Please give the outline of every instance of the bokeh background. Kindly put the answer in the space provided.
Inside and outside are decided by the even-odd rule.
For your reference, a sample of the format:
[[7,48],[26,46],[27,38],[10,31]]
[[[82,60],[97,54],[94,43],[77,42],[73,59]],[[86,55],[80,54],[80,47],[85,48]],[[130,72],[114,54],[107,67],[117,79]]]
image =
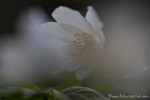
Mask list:
[[[90,5],[91,5],[95,8],[104,24],[104,26],[103,30],[106,37],[106,41],[105,45],[108,50],[110,46],[113,47],[117,47],[118,52],[124,50],[131,51],[129,52],[138,56],[144,60],[149,67],[150,65],[150,49],[149,45],[150,41],[150,1],[148,0],[1,0],[0,3],[0,39],[8,36],[12,37],[16,35],[15,32],[15,25],[19,15],[23,11],[31,7],[39,7],[45,10],[45,11],[53,21],[51,14],[54,9],[59,6],[62,5],[70,7],[70,8],[78,10],[85,16],[87,10],[86,7]],[[126,86],[128,85],[127,91],[126,89],[125,92],[129,92],[131,87],[136,85],[135,90],[136,92],[136,89],[141,90],[145,93],[145,89],[150,88],[148,85],[150,81],[150,71],[146,71],[145,73],[141,74],[133,79],[127,80],[121,80],[121,85],[118,83],[113,83],[119,87],[118,90],[122,92],[123,88],[122,87],[123,82]],[[47,85],[48,86],[54,86],[58,89],[63,89],[67,87],[70,82],[75,83],[73,79],[75,76],[73,75],[69,77],[71,78],[65,78],[69,75],[65,74],[63,80],[54,80],[54,76],[53,79],[52,77],[51,84],[47,84],[47,81],[46,81],[42,83],[43,87]],[[105,82],[100,85],[90,87],[97,89],[102,92],[106,97],[108,93],[110,93],[116,91],[114,87],[108,87]],[[64,80],[69,82],[68,84],[63,84]],[[81,85],[81,83],[77,81],[75,85]],[[133,86],[129,87],[131,85],[130,81],[132,81],[132,85]],[[120,45],[125,47],[120,47]],[[60,75],[59,78],[61,78]]]

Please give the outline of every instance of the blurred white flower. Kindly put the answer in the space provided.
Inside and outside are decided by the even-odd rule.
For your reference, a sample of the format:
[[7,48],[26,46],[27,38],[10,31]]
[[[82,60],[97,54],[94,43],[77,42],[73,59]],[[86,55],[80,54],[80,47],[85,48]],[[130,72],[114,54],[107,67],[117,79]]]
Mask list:
[[[8,40],[5,39],[1,42],[2,46],[0,54],[1,65],[1,69],[3,77],[3,78],[14,79],[30,79],[34,77],[41,76],[45,74],[49,74],[53,69],[52,67],[53,61],[57,56],[53,56],[53,54],[49,55],[49,51],[53,51],[52,50],[47,42],[44,40],[43,35],[39,33],[38,29],[41,24],[47,21],[49,21],[49,19],[45,13],[44,12],[44,11],[39,8],[32,8],[30,9],[25,11],[18,17],[18,21],[16,25],[17,32],[16,33],[16,37],[7,39]],[[58,57],[57,61],[59,59]]]
[[77,79],[81,80],[88,76],[94,69],[98,64],[103,55],[103,43],[105,42],[105,38],[103,33],[102,30],[103,25],[98,16],[96,12],[92,7],[88,7],[88,11],[85,18],[77,11],[71,9],[66,7],[60,6],[59,8],[55,9],[55,10],[52,14],[52,15],[57,22],[58,23],[52,22],[46,23],[40,26],[41,33],[46,35],[47,36],[47,40],[52,41],[48,43],[51,43],[57,46],[57,50],[54,52],[58,52],[62,54],[58,56],[63,57],[63,59],[62,63],[58,62],[61,69],[62,68],[66,68],[72,71],[77,70]]
[[[77,79],[81,80],[85,79],[89,75],[97,69],[99,73],[98,77],[103,79],[113,77],[117,75],[121,76],[125,78],[128,78],[146,70],[150,67],[145,66],[140,59],[134,56],[130,56],[127,52],[121,52],[118,50],[112,50],[115,48],[109,48],[113,46],[110,46],[108,49],[104,54],[103,45],[105,41],[105,37],[102,31],[103,24],[102,23],[97,15],[96,11],[91,7],[88,7],[88,11],[85,18],[77,11],[71,9],[66,7],[61,6],[57,8],[56,8],[52,14],[53,17],[57,22],[58,23],[52,22],[45,23],[40,26],[40,30],[42,34],[45,34],[45,40],[49,40],[49,44],[52,46],[54,45],[56,46],[55,50],[56,51],[51,53],[59,54],[59,57],[63,60],[57,61],[55,61],[55,64],[57,64],[57,68],[60,69],[68,69],[72,71],[73,71],[77,70],[76,75]],[[59,70],[55,70],[53,73],[61,71]]]

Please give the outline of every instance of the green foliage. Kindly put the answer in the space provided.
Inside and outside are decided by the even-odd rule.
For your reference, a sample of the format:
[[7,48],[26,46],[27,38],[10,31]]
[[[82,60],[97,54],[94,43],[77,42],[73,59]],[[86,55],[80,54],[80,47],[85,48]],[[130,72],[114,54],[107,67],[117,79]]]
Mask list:
[[71,100],[111,100],[105,97],[97,91],[86,87],[70,87],[72,88],[68,88],[62,91],[63,94],[67,95],[70,99]]
[[60,92],[59,92],[56,90],[51,88],[45,91],[41,90],[40,89],[40,88],[33,83],[32,82],[18,81],[4,81],[0,82],[0,100],[109,100],[109,99],[105,97],[97,91],[89,88],[83,87],[74,87],[68,88]]
[[1,88],[14,87],[19,87],[29,89],[35,91],[40,90],[40,88],[38,86],[31,82],[21,81],[12,81],[7,80],[0,82],[0,86]]
[[20,88],[14,87],[8,87],[10,88],[0,89],[0,100],[48,100],[45,98],[49,95],[45,92],[41,91],[33,91],[28,89],[22,88],[18,87]]
[[31,82],[21,81],[3,81],[1,82],[0,83],[0,100],[48,100],[48,97],[49,93],[41,90],[40,89],[38,86]]
[[49,94],[48,99],[51,100],[69,100],[69,99],[66,95],[62,93],[57,91],[58,90],[53,89],[49,90],[52,92],[49,92]]
[[80,81],[76,79],[76,73],[74,72],[67,71],[63,71],[59,73],[54,75],[55,74],[50,74],[49,76],[40,78],[39,80],[41,80],[38,84],[39,86],[46,89],[48,87],[52,87],[56,89],[56,90],[60,90],[60,91],[65,89],[69,87],[77,86],[81,86],[81,82]]

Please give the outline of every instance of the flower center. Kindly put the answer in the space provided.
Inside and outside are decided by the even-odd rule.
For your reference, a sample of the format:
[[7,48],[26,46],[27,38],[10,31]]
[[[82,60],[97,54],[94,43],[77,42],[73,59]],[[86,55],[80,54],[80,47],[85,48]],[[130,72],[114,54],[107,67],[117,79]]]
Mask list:
[[88,55],[89,53],[90,51],[91,53],[91,47],[95,46],[94,45],[94,40],[93,36],[89,33],[83,33],[81,34],[78,33],[74,34],[74,35],[76,39],[74,41],[74,46],[76,46],[76,50],[79,51],[80,54],[83,55]]

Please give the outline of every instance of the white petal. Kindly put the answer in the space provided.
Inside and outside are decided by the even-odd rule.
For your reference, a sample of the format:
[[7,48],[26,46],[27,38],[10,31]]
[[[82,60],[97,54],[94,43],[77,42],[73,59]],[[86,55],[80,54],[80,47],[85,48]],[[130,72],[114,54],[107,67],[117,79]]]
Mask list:
[[68,70],[73,71],[77,70],[77,68],[78,68],[85,65],[86,63],[84,59],[85,58],[83,58],[80,56],[76,57],[75,57],[71,59],[68,60],[70,61],[65,61],[65,64],[64,64],[67,68]]
[[83,64],[85,65],[77,69],[76,76],[78,80],[82,80],[86,78],[87,76],[88,78],[88,74],[89,76],[93,71],[97,65],[97,62],[100,60],[95,58],[96,57],[92,57],[95,55],[90,55],[86,57],[85,62],[87,63]]
[[105,35],[104,35],[102,30],[99,31],[100,35],[101,43],[104,44],[105,40]]
[[77,51],[75,46],[72,44],[68,45],[64,45],[59,47],[61,48],[58,48],[60,53],[61,51],[64,55],[64,57],[68,57],[68,56],[72,57],[79,56],[79,52]]
[[86,19],[91,23],[93,27],[95,32],[94,33],[94,34],[98,41],[101,41],[102,45],[105,41],[105,37],[102,30],[103,24],[100,20],[98,16],[98,15],[94,9],[93,7],[92,9],[91,5],[89,8],[88,6],[88,11],[86,15]]
[[100,31],[95,31],[94,33],[94,37],[98,43],[104,44],[105,40],[105,35],[104,35],[102,30],[98,30]]
[[[42,45],[41,43],[40,46],[42,48],[39,48],[36,50],[38,57],[36,58],[41,60],[39,60],[38,60],[38,64],[40,61],[43,63],[40,63],[42,66],[41,72],[46,72],[43,74],[52,73],[57,73],[63,70],[64,70],[65,66],[64,67],[62,66],[63,62],[62,61],[64,60],[65,56],[72,56],[76,55],[75,48],[73,45],[74,36],[63,29],[59,26],[59,24],[53,22],[49,22],[49,23],[42,24],[39,28],[39,32],[33,35],[38,35],[38,37],[40,37],[38,41],[42,41]],[[37,47],[38,46],[32,45],[33,46]],[[48,65],[50,66],[47,66]],[[41,69],[41,66],[40,67]]]
[[[56,21],[60,24],[62,24],[61,26],[65,24],[68,25],[74,26],[75,28],[79,29],[79,31],[82,30],[84,32],[88,32],[92,33],[93,32],[93,28],[91,24],[77,11],[71,9],[66,7],[61,6],[54,10],[53,14],[52,12],[52,15]],[[72,31],[74,32],[71,32],[74,34],[79,32],[77,30],[77,32]],[[64,28],[68,31],[68,27],[67,30],[66,27]]]
[[81,66],[78,70],[77,68],[76,77],[78,80],[82,80],[86,78],[86,76],[87,78],[89,74],[90,75],[92,71],[93,71],[96,66],[93,66],[91,63],[90,65],[86,65],[82,67]]
[[103,56],[102,58],[103,54],[102,56],[101,53],[99,55],[100,50],[99,52],[99,49],[96,49],[94,52],[86,57],[85,60],[87,63],[85,63],[85,65],[77,69],[77,71],[76,76],[78,80],[82,80],[88,77],[95,69],[95,68],[99,66],[100,61],[102,61]]
[[62,25],[60,22],[59,24],[61,27],[62,28],[67,31],[73,34],[78,33],[84,33],[84,31],[78,27],[68,24],[66,24],[62,23]]
[[95,31],[97,31],[101,29],[102,29],[103,25],[103,24],[100,20],[98,16],[98,15],[94,9],[94,7],[93,9],[90,5],[88,8],[88,10],[86,16],[86,18],[92,25]]
[[52,73],[56,73],[60,72],[60,71],[68,68],[68,66],[72,67],[71,66],[80,64],[80,62],[76,61],[78,62],[72,61],[70,60],[75,58],[72,57],[79,57],[80,59],[79,54],[76,49],[73,45],[62,45],[64,46],[60,46],[55,49],[56,50],[52,52],[57,55],[54,55],[60,58],[59,59],[58,61],[53,61],[56,63],[53,63],[53,66],[55,66],[55,69],[54,67]]
[[66,43],[65,44],[67,43],[68,44],[73,44],[73,42],[75,39],[75,37],[71,34],[64,30],[59,26],[59,24],[53,22],[49,22],[49,23],[42,24],[40,27],[40,31],[42,35],[43,33],[45,38],[46,39],[53,42],[54,43],[60,42],[58,43],[62,44]]

